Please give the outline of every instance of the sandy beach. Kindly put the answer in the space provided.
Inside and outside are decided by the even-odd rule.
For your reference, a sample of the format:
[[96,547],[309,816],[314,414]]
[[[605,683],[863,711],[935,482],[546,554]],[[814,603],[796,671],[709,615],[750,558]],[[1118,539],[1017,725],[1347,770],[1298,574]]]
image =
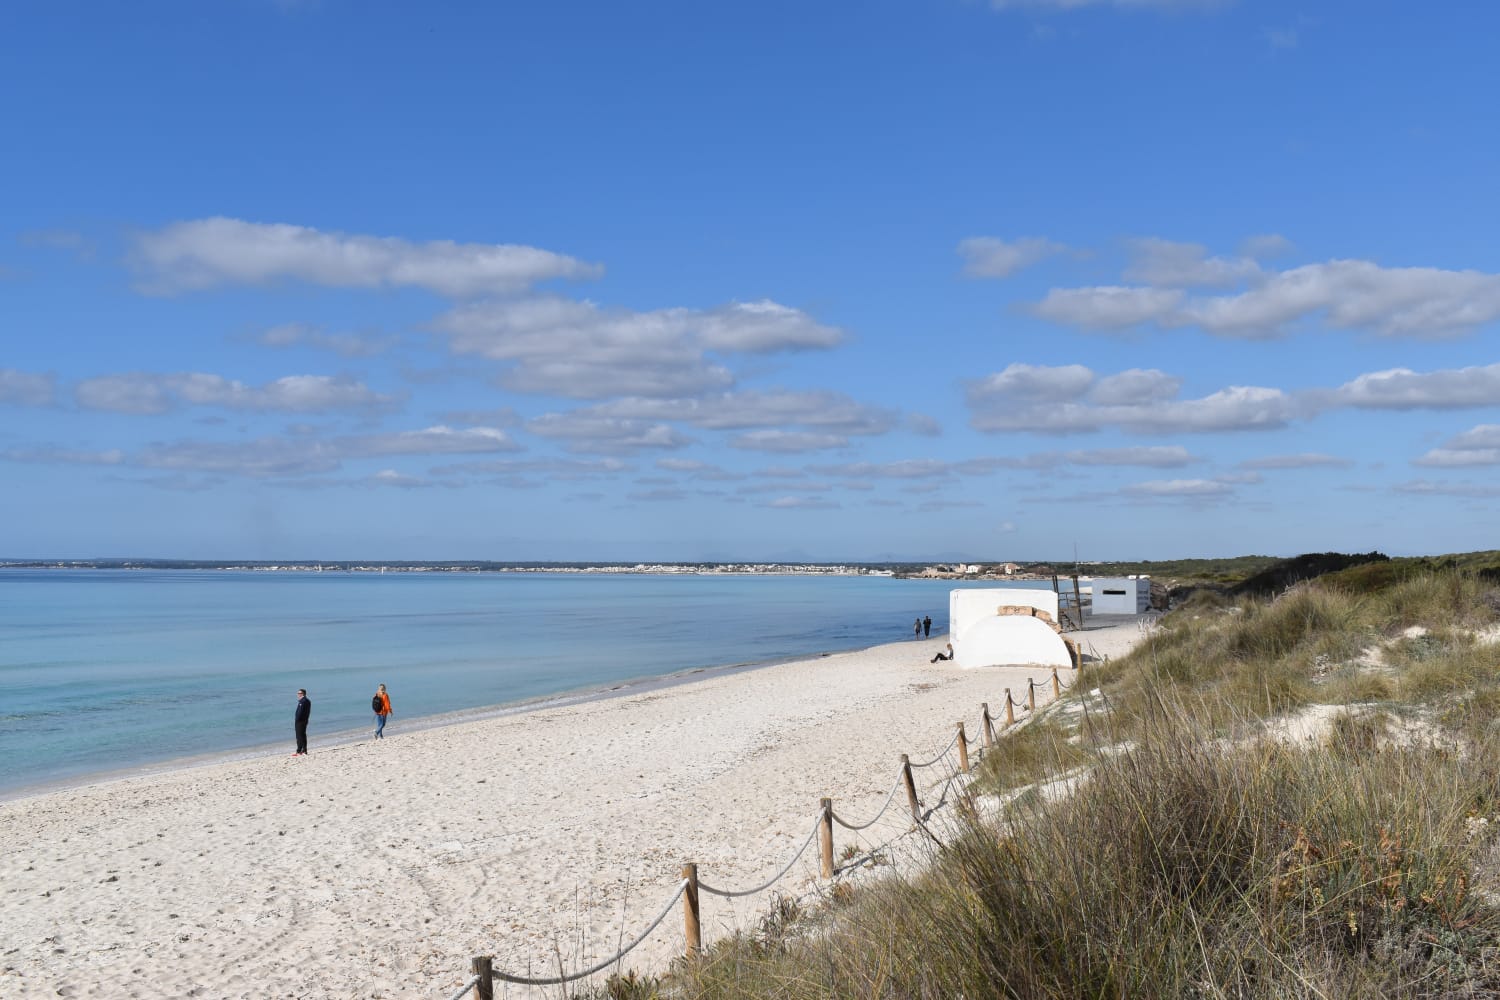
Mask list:
[[[982,701],[1001,717],[1007,687],[1023,700],[1027,677],[1050,678],[1043,667],[960,669],[928,662],[946,640],[935,637],[714,676],[660,689],[409,733],[397,714],[383,740],[208,764],[63,790],[0,804],[0,994],[9,997],[446,997],[467,978],[471,956],[493,953],[497,969],[542,976],[591,964],[643,929],[675,891],[683,862],[696,861],[704,882],[730,890],[755,885],[775,874],[808,838],[824,795],[841,815],[859,822],[874,814],[892,788],[903,752],[922,762],[948,745],[961,718],[977,744]],[[732,900],[702,897],[706,939],[754,925],[771,893]],[[1141,638],[1140,624],[1134,618],[1094,622],[1075,637],[1092,657],[1118,657]],[[684,947],[681,919],[674,914],[623,965],[657,972]],[[911,825],[898,807],[862,836],[837,831],[836,846],[883,843]],[[794,894],[814,888],[818,854],[808,851],[775,890]],[[941,765],[918,772],[928,791],[950,772]],[[538,991],[510,986],[501,995],[524,998]]]

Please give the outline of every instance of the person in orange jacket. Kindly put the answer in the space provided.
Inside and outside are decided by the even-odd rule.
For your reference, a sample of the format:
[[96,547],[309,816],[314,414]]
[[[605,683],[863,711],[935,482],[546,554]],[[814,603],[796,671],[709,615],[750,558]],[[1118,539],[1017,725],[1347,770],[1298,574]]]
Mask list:
[[383,740],[383,730],[388,717],[393,713],[390,698],[383,683],[378,685],[377,692],[372,700],[375,704],[376,727],[374,733],[375,738]]

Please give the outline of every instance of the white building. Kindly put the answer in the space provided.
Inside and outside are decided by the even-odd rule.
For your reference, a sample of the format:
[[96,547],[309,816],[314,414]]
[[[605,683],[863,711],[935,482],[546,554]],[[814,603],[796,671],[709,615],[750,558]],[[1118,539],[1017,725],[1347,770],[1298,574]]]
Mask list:
[[1134,576],[1125,578],[1095,578],[1086,582],[1091,591],[1092,601],[1091,613],[1096,614],[1142,614],[1150,609],[1151,592],[1150,578],[1145,576]]
[[[1000,665],[1037,664],[1047,666],[1071,667],[1073,662],[1069,648],[1050,622],[1056,622],[1058,610],[1057,594],[1050,590],[1033,589],[988,588],[984,589],[957,589],[950,591],[949,624],[957,666],[967,668]],[[999,615],[999,607],[1032,607],[1047,614],[1048,620],[1026,615]]]

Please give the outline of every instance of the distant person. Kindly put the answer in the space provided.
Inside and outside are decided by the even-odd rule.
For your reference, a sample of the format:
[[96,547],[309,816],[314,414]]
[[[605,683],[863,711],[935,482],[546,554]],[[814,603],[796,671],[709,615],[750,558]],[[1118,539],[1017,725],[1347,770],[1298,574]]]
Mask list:
[[922,620],[919,618],[914,621],[914,639],[918,639],[921,637],[922,629]]
[[947,643],[945,651],[940,651],[932,658],[931,663],[935,663],[941,661],[951,661],[954,657],[954,653],[952,643]]
[[924,616],[922,621],[924,638],[930,636],[930,632],[932,621],[930,616]]
[[310,716],[311,704],[305,689],[299,689],[297,693],[298,697],[294,719],[294,723],[296,739],[296,749],[293,756],[307,755],[307,729]]
[[385,684],[379,684],[377,691],[372,699],[372,708],[375,714],[375,725],[374,738],[383,740],[383,730],[388,717],[393,713],[389,696]]

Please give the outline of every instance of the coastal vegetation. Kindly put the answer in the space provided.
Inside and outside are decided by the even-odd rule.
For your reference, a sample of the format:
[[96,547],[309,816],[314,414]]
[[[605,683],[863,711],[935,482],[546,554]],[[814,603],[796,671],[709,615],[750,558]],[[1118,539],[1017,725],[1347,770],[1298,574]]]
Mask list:
[[982,759],[962,821],[946,832],[924,870],[831,890],[818,905],[778,909],[759,929],[721,941],[662,980],[613,979],[607,995],[725,1000],[753,997],[1483,997],[1500,992],[1500,553],[1409,560],[1379,556],[1303,559],[1302,568],[1328,568],[1311,579],[1284,566],[1298,581],[1274,593],[1233,585],[1271,566],[1196,592],[1158,621],[1128,657],[1088,666],[1074,691],[1009,732]]

